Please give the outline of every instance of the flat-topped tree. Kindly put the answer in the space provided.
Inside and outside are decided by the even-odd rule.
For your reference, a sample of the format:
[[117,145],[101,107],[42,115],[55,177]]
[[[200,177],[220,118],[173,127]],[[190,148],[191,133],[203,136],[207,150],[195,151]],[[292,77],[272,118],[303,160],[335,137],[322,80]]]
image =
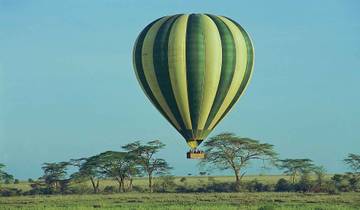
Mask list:
[[348,166],[349,167],[351,168],[354,174],[360,174],[360,155],[352,153],[349,153],[347,157],[344,160],[344,161]]
[[42,178],[47,186],[52,189],[54,190],[58,190],[63,191],[63,185],[66,183],[67,167],[71,164],[67,162],[59,162],[57,163],[44,163],[42,167],[44,174]]
[[70,163],[74,166],[78,167],[78,171],[74,173],[70,176],[72,180],[82,181],[87,179],[88,181],[89,179],[92,185],[94,194],[99,192],[100,178],[104,177],[104,173],[101,173],[100,166],[99,156],[95,155],[88,158],[84,158],[74,159],[70,160]]
[[139,141],[125,145],[125,146],[121,147],[130,153],[134,158],[135,162],[139,165],[142,172],[148,176],[148,181],[149,191],[153,193],[153,187],[152,180],[154,175],[158,175],[165,174],[169,172],[171,168],[165,160],[160,158],[155,157],[155,154],[165,147],[165,144],[164,144],[158,140],[153,140],[155,141],[150,141],[145,144],[143,144]]
[[5,183],[9,183],[14,180],[14,179],[13,175],[9,174],[10,173],[5,172],[4,167],[5,169],[5,165],[1,163],[0,164],[0,183],[4,182]]
[[129,179],[129,189],[133,188],[132,187],[132,177],[140,173],[136,165],[135,158],[130,153],[126,152],[106,151],[106,152],[99,154],[99,168],[103,174],[107,177],[115,179],[118,183],[119,191],[125,192],[125,181]]
[[316,166],[314,165],[312,160],[308,159],[284,159],[279,161],[279,168],[284,170],[284,174],[290,176],[292,183],[295,183],[297,177],[303,174],[309,173],[315,170],[316,168]]
[[218,135],[213,137],[212,137],[204,143],[204,146],[206,155],[205,159],[201,159],[200,165],[208,166],[216,168],[222,170],[233,170],[236,180],[236,190],[239,191],[240,189],[240,182],[245,173],[244,169],[249,165],[252,160],[268,160],[271,164],[275,161],[277,154],[273,149],[273,145],[265,143],[261,143],[257,140],[255,140],[248,138],[243,138],[239,137],[232,133],[222,133]]

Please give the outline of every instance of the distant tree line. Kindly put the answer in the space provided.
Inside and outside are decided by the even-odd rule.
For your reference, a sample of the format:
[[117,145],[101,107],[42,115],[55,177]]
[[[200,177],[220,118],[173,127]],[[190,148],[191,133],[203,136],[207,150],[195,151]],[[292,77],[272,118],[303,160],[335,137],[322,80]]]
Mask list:
[[[20,183],[14,177],[5,171],[5,165],[0,163],[0,195],[6,196],[17,195],[56,194],[107,193],[115,193],[135,191],[160,192],[262,192],[270,191],[281,192],[318,192],[335,193],[353,191],[360,192],[360,154],[349,154],[343,161],[352,170],[344,174],[335,174],[330,178],[326,177],[326,171],[324,167],[315,165],[311,159],[279,159],[272,145],[248,138],[243,138],[231,133],[221,133],[205,142],[204,146],[206,157],[200,161],[199,166],[209,171],[213,169],[234,171],[234,182],[223,183],[217,180],[205,171],[200,171],[200,176],[208,176],[206,183],[203,178],[197,185],[189,185],[186,177],[182,177],[177,183],[175,177],[170,175],[172,167],[163,159],[158,157],[158,152],[166,146],[158,140],[148,142],[144,144],[138,141],[122,146],[122,151],[107,151],[93,156],[52,163],[46,163],[42,164],[43,175],[36,180],[28,179],[31,190],[23,192],[20,188],[8,187],[10,183]],[[275,183],[265,183],[254,179],[250,181],[242,181],[249,165],[256,160],[260,160],[265,167],[275,167],[281,169],[288,178],[281,178]],[[134,178],[147,176],[147,189],[133,185]],[[101,187],[101,183],[111,179],[118,184],[116,188],[112,185]],[[87,186],[87,183],[91,183],[91,192]]]

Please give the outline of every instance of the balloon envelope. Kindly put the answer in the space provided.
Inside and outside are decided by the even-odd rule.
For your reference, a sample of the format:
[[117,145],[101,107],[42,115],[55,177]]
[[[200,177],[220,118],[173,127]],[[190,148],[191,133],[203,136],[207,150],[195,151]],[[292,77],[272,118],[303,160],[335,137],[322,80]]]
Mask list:
[[134,46],[133,57],[134,68],[139,82],[146,95],[159,111],[185,139],[191,148],[196,148],[208,135],[227,113],[240,97],[244,91],[250,79],[253,67],[254,57],[254,50],[249,36],[241,26],[229,18],[207,14],[182,14],[159,18],[145,27],[138,37]]

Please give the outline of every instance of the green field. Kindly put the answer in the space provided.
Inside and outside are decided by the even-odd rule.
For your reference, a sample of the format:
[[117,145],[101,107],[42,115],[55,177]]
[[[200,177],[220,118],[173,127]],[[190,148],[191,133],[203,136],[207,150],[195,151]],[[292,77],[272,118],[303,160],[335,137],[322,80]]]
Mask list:
[[146,193],[125,193],[121,194],[101,195],[77,195],[55,196],[34,196],[6,197],[0,198],[0,210],[24,209],[37,210],[45,209],[50,210],[54,209],[58,210],[62,209],[67,210],[98,209],[205,209],[262,209],[266,210],[275,209],[297,209],[305,210],[312,209],[317,210],[338,209],[342,210],[349,209],[360,209],[360,198],[359,194],[353,193],[344,193],[340,195],[314,194],[288,193],[188,193],[184,194],[180,193],[156,193],[152,194]]
[[[208,209],[240,209],[269,210],[274,209],[323,210],[340,209],[338,210],[353,209],[360,209],[360,193],[342,193],[338,195],[332,195],[321,193],[277,193],[275,192],[237,193],[146,193],[132,192],[132,193],[101,194],[95,195],[91,194],[83,195],[62,195],[40,196],[30,196],[0,197],[0,210],[23,210],[27,209],[32,210],[40,210],[44,209],[49,210],[67,210],[98,209],[195,209],[203,210]],[[186,183],[180,181],[181,177],[176,177],[175,182],[180,185],[195,186],[208,183],[209,177],[193,177],[186,177]],[[243,180],[244,182],[256,179],[261,182],[270,184],[274,184],[280,178],[289,178],[284,176],[245,176]],[[12,187],[24,190],[30,190],[29,183],[21,182],[18,184],[4,185],[7,187]],[[134,186],[146,189],[147,181],[145,178],[139,178],[134,181]],[[212,177],[217,182],[232,182],[235,178],[228,176]],[[101,180],[101,188],[108,186],[116,186],[116,182],[112,180]],[[80,184],[91,190],[90,183],[84,183]]]
[[[221,183],[225,183],[234,182],[235,178],[232,176],[213,176],[215,177],[209,176],[183,176],[187,179],[184,183],[179,180],[183,177],[175,177],[175,183],[179,185],[183,185],[185,184],[189,187],[193,186],[194,187],[204,184],[208,183],[210,177],[212,177],[215,182]],[[269,184],[274,184],[281,178],[290,179],[286,176],[280,175],[249,175],[243,177],[243,182],[250,181],[255,179],[261,182]],[[25,181],[23,181],[17,184],[13,184],[3,185],[5,187],[21,189],[22,191],[26,191],[31,189],[29,183]],[[134,178],[134,186],[146,189],[148,184],[147,178]],[[113,180],[101,180],[100,185],[100,190],[107,186],[117,186],[117,182]],[[91,182],[81,184],[89,188],[91,191]],[[154,178],[155,185],[158,179]],[[330,177],[330,175],[327,176]]]

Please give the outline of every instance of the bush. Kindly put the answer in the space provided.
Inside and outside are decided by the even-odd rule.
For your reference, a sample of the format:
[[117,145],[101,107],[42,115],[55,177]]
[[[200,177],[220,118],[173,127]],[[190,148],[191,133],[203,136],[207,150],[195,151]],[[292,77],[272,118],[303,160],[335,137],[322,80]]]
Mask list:
[[72,185],[68,188],[69,193],[74,194],[89,194],[93,193],[93,189],[90,187],[85,183],[76,183],[78,184]]
[[15,179],[14,182],[14,184],[19,184],[21,182],[17,179]]
[[174,191],[176,187],[175,178],[174,176],[160,176],[154,186],[154,191],[159,192],[172,192]]
[[310,177],[308,173],[304,173],[306,174],[302,174],[300,181],[295,186],[295,190],[298,191],[305,192],[309,192],[311,191],[313,187],[313,183],[311,182]]
[[180,180],[181,183],[182,181],[182,183],[186,181],[187,180],[186,177],[182,177]]
[[119,190],[114,186],[106,186],[103,191],[105,193],[115,193]]
[[275,206],[271,205],[268,205],[260,207],[259,206],[258,210],[276,210]]
[[233,183],[215,183],[217,182],[210,184],[198,186],[195,188],[189,186],[183,185],[177,186],[174,190],[175,192],[180,193],[185,193],[204,192],[234,192],[235,190],[235,184]]
[[135,192],[146,192],[147,190],[148,189],[143,187],[137,186],[133,186],[132,191]]
[[356,191],[360,190],[360,175],[355,173],[348,173],[344,175],[345,179],[347,179],[348,180],[351,191]]
[[3,196],[9,197],[10,196],[17,196],[21,195],[21,190],[14,188],[2,188],[4,189],[0,189],[0,195]]
[[31,182],[30,186],[32,189],[28,191],[23,193],[25,195],[34,195],[49,194],[53,194],[52,190],[50,188],[46,187],[45,183],[40,181],[37,181],[32,183]]
[[336,195],[340,194],[339,190],[337,188],[334,183],[330,181],[331,182],[327,182],[323,187],[323,190],[321,191],[326,192],[331,195]]
[[330,179],[332,180],[334,184],[337,189],[338,190],[342,192],[347,192],[351,191],[351,188],[350,183],[347,176],[346,175],[336,174]]
[[206,192],[234,192],[236,188],[235,183],[211,183],[213,184],[209,184],[206,188]]
[[186,193],[193,192],[195,191],[185,186],[179,186],[174,190],[178,193]]
[[248,191],[253,192],[261,192],[272,191],[271,187],[270,185],[259,182],[256,178],[255,180],[253,180],[245,184],[245,187]]
[[275,186],[275,189],[273,189],[277,192],[288,192],[293,191],[293,185],[287,180],[283,178],[282,178],[278,180]]

